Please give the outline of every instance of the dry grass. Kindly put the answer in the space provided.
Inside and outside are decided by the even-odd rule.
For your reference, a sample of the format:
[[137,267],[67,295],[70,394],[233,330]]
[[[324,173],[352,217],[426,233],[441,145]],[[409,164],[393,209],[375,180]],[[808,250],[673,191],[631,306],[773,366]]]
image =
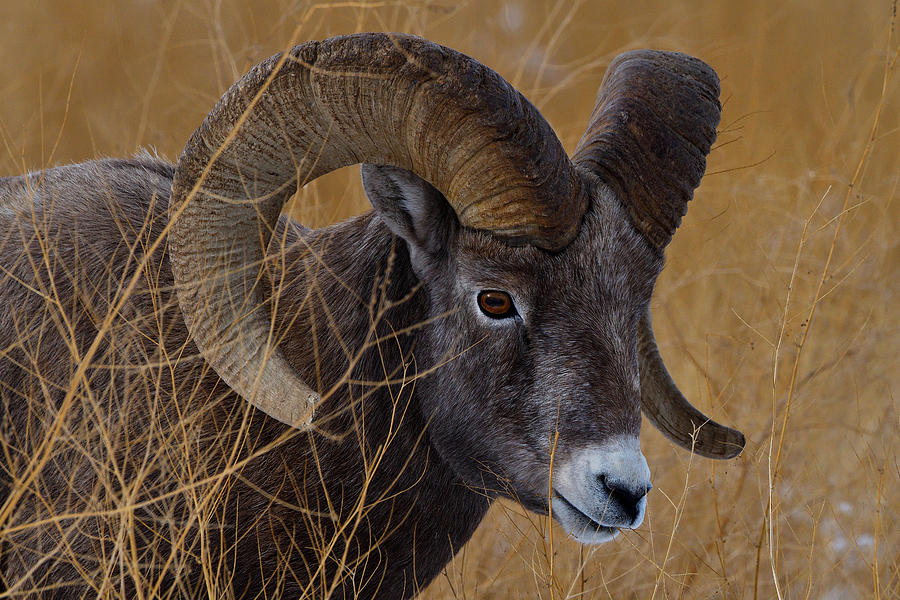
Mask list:
[[[253,2],[252,7],[233,0],[183,1],[79,1],[0,4],[0,173],[9,174],[105,155],[128,155],[145,145],[173,158],[223,90],[252,64],[293,43],[357,30],[397,30],[420,34],[471,54],[513,81],[543,112],[571,150],[586,122],[603,69],[615,53],[640,46],[687,51],[710,62],[722,77],[724,116],[703,184],[672,246],[654,301],[656,332],[674,376],[693,401],[719,420],[740,427],[749,437],[745,454],[728,464],[690,458],[647,426],[642,442],[655,479],[645,525],[602,547],[580,547],[549,522],[510,503],[499,503],[464,550],[425,594],[425,598],[892,598],[900,596],[900,414],[897,401],[898,303],[900,146],[897,7],[888,0],[856,3],[814,1],[735,3],[472,1]],[[366,208],[355,169],[344,169],[306,187],[292,208],[297,217],[313,225],[336,221]],[[215,519],[215,489],[193,503],[199,521]],[[187,490],[203,474],[201,470],[178,473]]]

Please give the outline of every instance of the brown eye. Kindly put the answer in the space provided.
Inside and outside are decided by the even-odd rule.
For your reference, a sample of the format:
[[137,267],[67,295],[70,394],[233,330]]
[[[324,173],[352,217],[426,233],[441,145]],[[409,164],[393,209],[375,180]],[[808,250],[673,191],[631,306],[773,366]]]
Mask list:
[[478,296],[478,304],[480,309],[486,316],[497,319],[506,318],[516,315],[516,311],[513,305],[512,299],[508,293],[501,291],[481,291]]

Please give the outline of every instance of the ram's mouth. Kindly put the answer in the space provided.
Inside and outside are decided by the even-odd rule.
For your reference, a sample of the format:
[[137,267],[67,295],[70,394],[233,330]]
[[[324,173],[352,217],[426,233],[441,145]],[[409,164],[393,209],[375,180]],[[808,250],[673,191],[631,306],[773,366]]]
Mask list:
[[560,523],[570,536],[583,543],[596,544],[612,540],[618,535],[620,528],[605,526],[579,509],[554,489],[552,510],[554,518]]

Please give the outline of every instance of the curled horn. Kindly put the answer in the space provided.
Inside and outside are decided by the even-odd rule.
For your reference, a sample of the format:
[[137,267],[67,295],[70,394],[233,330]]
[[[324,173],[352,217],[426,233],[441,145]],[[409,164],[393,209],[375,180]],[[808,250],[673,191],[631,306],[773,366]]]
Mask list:
[[586,191],[554,132],[534,107],[499,75],[465,55],[414,36],[391,34],[358,34],[303,44],[259,64],[226,92],[187,144],[178,163],[171,194],[169,248],[177,293],[192,339],[213,368],[233,390],[272,417],[298,428],[308,428],[318,396],[289,364],[273,340],[265,304],[258,285],[264,254],[284,202],[302,185],[337,168],[362,162],[392,165],[410,170],[436,187],[448,199],[463,226],[483,230],[512,243],[528,243],[550,250],[562,249],[574,236],[588,204]]
[[706,458],[729,459],[740,454],[745,444],[745,438],[741,432],[712,421],[689,403],[676,386],[661,357],[656,343],[649,312],[639,322],[638,337],[638,351],[643,413],[654,426],[676,444]]
[[[601,85],[589,124],[573,156],[575,167],[594,174],[613,190],[628,211],[634,225],[660,253],[669,243],[706,169],[706,157],[715,139],[721,111],[718,77],[711,67],[698,59],[679,53],[644,50],[624,53],[611,63]],[[730,458],[741,453],[745,440],[741,433],[710,420],[691,405],[679,391],[664,365],[656,344],[649,313],[640,321],[638,348],[641,378],[643,412],[655,427],[680,446],[710,458]]]
[[658,250],[662,251],[671,239],[706,169],[706,157],[715,138],[721,110],[718,78],[712,68],[698,59],[679,53],[644,50],[624,53],[611,63],[602,82],[589,124],[573,156],[573,162],[579,167],[595,174],[612,189],[626,206],[635,225]]

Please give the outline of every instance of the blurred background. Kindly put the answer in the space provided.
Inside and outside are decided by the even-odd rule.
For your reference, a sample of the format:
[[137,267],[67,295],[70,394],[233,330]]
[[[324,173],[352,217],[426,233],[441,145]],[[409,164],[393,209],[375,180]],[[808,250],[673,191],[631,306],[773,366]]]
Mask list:
[[[734,2],[487,0],[360,1],[224,0],[33,0],[0,4],[0,176],[103,156],[128,156],[146,147],[174,161],[188,137],[223,91],[253,64],[296,43],[349,32],[383,30],[417,33],[476,57],[510,80],[543,112],[570,152],[581,135],[605,67],[617,53],[647,47],[684,51],[711,63],[722,79],[723,120],[704,180],[668,253],[653,305],[657,337],[672,374],[692,401],[720,421],[744,430],[749,442],[741,458],[722,464],[688,456],[647,425],[641,437],[655,482],[645,525],[601,547],[580,547],[550,522],[509,503],[498,503],[472,540],[424,595],[428,598],[900,598],[900,484],[898,400],[900,221],[900,107],[896,2],[797,0]],[[354,166],[307,185],[290,207],[295,217],[320,226],[368,209]]]

